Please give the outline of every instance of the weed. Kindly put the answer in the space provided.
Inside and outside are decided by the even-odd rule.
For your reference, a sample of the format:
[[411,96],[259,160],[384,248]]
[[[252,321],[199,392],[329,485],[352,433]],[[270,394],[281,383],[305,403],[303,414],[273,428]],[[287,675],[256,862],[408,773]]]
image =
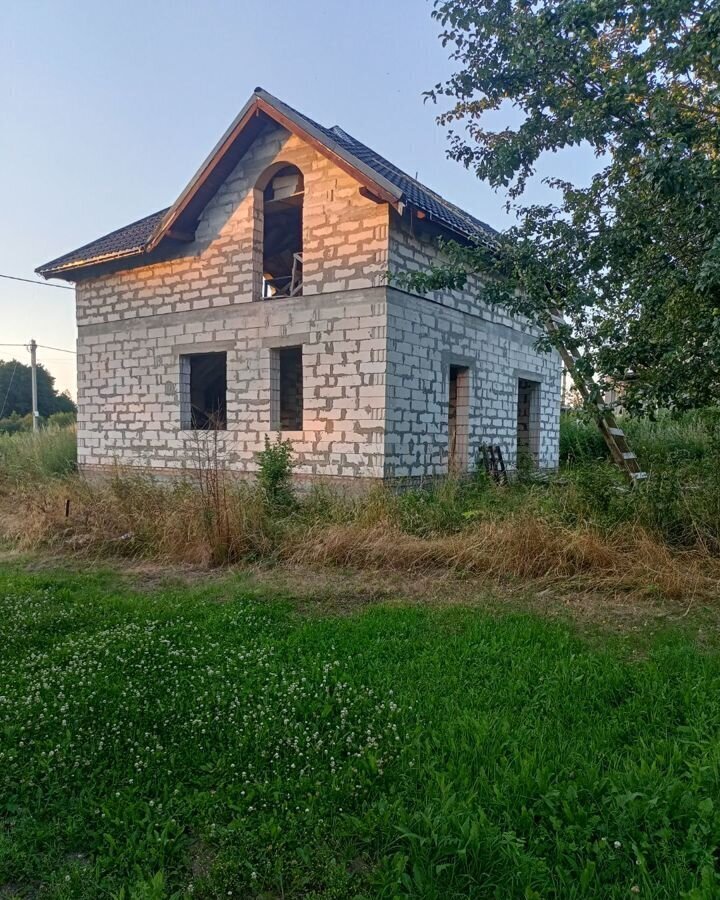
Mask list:
[[[588,571],[615,580],[617,586],[640,585],[647,567],[630,559],[629,575],[626,548],[641,543],[644,553],[663,561],[658,573],[649,572],[643,590],[708,592],[717,581],[717,557],[720,553],[720,442],[713,432],[715,416],[694,417],[693,449],[681,464],[675,420],[643,425],[645,436],[667,426],[666,455],[655,445],[655,465],[646,484],[632,491],[609,461],[585,459],[565,466],[559,477],[540,481],[531,476],[503,486],[494,485],[482,472],[468,479],[448,479],[401,492],[381,485],[353,496],[318,484],[309,493],[296,496],[292,490],[293,449],[287,441],[268,442],[260,455],[257,484],[239,482],[227,468],[217,445],[217,432],[200,432],[194,468],[171,483],[158,483],[137,471],[118,469],[110,480],[89,481],[77,475],[26,474],[62,470],[69,432],[14,436],[0,443],[0,486],[4,491],[3,532],[26,548],[42,544],[84,555],[120,555],[219,565],[262,559],[295,558],[299,548],[318,563],[397,567],[392,554],[418,572],[423,566],[501,577],[574,577]],[[39,458],[33,469],[16,465],[26,444]],[[570,560],[567,553],[573,548],[586,548]],[[486,541],[489,563],[478,542]]]

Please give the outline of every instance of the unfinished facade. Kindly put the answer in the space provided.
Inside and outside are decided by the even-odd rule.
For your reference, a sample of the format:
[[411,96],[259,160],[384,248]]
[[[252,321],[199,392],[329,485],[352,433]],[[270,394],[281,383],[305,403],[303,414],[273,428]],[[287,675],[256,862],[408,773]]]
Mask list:
[[119,463],[165,474],[191,467],[199,441],[213,439],[226,466],[241,473],[253,472],[266,435],[291,439],[300,475],[374,479],[432,476],[471,470],[484,442],[499,445],[510,468],[525,453],[542,469],[557,465],[561,375],[558,356],[536,349],[537,332],[525,323],[483,303],[481,282],[469,282],[465,289],[421,296],[390,286],[386,273],[425,269],[438,260],[437,237],[488,241],[492,230],[393,166],[338,127],[324,128],[258,88],[174,205],[38,268],[39,274],[76,282],[78,337],[78,454],[83,471],[103,471]]

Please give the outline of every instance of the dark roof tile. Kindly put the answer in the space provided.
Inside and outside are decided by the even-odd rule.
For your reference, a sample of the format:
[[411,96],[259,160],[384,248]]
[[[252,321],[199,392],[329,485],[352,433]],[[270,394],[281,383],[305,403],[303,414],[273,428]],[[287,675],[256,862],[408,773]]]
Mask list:
[[338,141],[350,152],[403,191],[407,200],[441,224],[468,237],[485,238],[498,233],[488,225],[464,211],[404,172],[374,151],[350,135],[338,126],[334,126],[330,131]]
[[[287,107],[297,118],[306,122],[326,138],[330,146],[336,145],[400,190],[404,200],[425,213],[435,222],[470,239],[481,240],[490,238],[497,233],[489,226],[445,199],[401,170],[376,152],[337,126],[328,129],[293,108]],[[110,233],[39,267],[36,271],[47,277],[84,265],[142,252],[169,207]]]
[[165,208],[128,225],[111,232],[77,249],[55,259],[35,270],[41,274],[58,271],[82,263],[88,264],[96,260],[100,262],[107,257],[115,257],[140,251],[169,208]]

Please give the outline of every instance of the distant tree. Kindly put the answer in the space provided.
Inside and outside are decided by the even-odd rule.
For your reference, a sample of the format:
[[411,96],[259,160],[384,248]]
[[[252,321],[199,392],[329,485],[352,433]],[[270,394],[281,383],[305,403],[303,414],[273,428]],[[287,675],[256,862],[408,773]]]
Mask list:
[[[417,277],[417,288],[459,284],[469,271],[486,275],[489,299],[540,320],[550,304],[560,306],[572,322],[573,335],[586,351],[585,368],[623,386],[625,407],[646,411],[665,405],[682,408],[720,403],[720,7],[716,0],[655,0],[651,3],[586,0],[435,0],[434,17],[442,24],[442,41],[451,47],[457,73],[427,93],[433,99],[451,98],[452,106],[438,120],[450,129],[450,154],[494,187],[506,190],[510,205],[518,202],[541,154],[583,144],[594,150],[601,168],[588,187],[574,184],[570,178],[550,182],[560,192],[557,204],[517,208],[520,222],[490,246],[447,245],[448,265]],[[492,114],[511,105],[523,115],[518,127],[494,129]]]
[[[8,418],[14,413],[22,417],[32,412],[31,367],[16,360],[4,361],[0,360],[0,410],[4,406],[1,417]],[[76,406],[67,393],[58,393],[54,386],[55,378],[41,365],[37,366],[38,411],[41,417],[46,418],[56,413],[65,412],[76,413]]]

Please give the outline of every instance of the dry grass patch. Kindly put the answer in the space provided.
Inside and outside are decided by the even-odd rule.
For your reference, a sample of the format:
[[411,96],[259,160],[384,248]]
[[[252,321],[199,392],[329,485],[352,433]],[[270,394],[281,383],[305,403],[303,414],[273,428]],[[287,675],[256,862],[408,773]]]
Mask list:
[[512,584],[560,584],[647,597],[655,595],[685,602],[720,596],[720,560],[705,550],[677,550],[635,523],[604,527],[581,521],[570,523],[542,507],[543,494],[527,494],[523,507],[519,493],[482,492],[463,502],[460,486],[450,484],[438,492],[398,497],[387,491],[375,491],[362,498],[350,499],[321,492],[279,508],[260,487],[233,482],[214,466],[174,483],[157,483],[138,473],[118,469],[115,477],[100,482],[77,475],[48,479],[40,484],[22,482],[0,496],[0,534],[23,550],[42,548],[86,558],[118,557],[204,567],[253,563],[350,568],[359,571],[441,574]]
[[421,538],[406,534],[387,522],[364,528],[353,524],[316,527],[292,549],[290,558],[297,562],[364,568],[398,570],[419,573],[443,569],[457,573],[496,579],[541,580],[570,579],[587,576],[602,580],[608,588],[619,587],[631,590],[658,591],[672,600],[710,594],[716,596],[720,587],[720,564],[706,555],[696,552],[674,553],[638,528],[619,531],[610,538],[588,527],[570,528],[531,516],[520,516],[502,520],[480,522],[457,534]]
[[120,471],[110,480],[90,480],[77,476],[45,482],[40,489],[30,485],[20,487],[5,496],[0,527],[4,536],[25,550],[42,547],[93,557],[118,556],[206,566],[233,563],[243,559],[270,555],[274,550],[276,524],[268,514],[257,492],[238,485],[222,485],[222,491],[210,496],[190,479],[166,485],[154,482],[142,475]]

